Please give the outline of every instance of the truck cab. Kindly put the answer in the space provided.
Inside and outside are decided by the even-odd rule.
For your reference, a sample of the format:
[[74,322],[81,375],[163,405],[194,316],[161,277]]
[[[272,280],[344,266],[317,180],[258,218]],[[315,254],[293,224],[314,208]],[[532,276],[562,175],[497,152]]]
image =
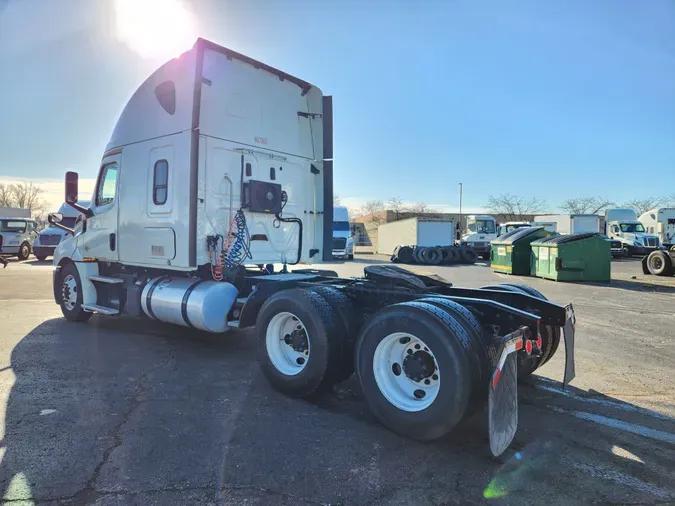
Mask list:
[[460,245],[472,247],[478,255],[485,259],[490,258],[490,242],[497,237],[496,221],[491,215],[468,215],[466,218],[466,228],[461,236]]
[[332,244],[332,256],[335,258],[345,258],[352,261],[354,257],[354,244],[349,217],[348,209],[343,206],[334,206],[333,211]]
[[38,234],[37,230],[38,226],[36,221],[28,218],[0,217],[0,255],[5,256],[15,256],[20,260],[27,260],[31,253],[33,243]]
[[635,211],[631,209],[608,209],[605,213],[605,233],[610,240],[615,240],[621,243],[624,255],[628,257],[635,255],[639,255],[644,256],[657,249],[660,249],[660,242],[658,236],[647,233],[643,224],[637,220]]
[[498,237],[515,230],[519,228],[531,227],[533,225],[528,222],[517,222],[507,222],[499,225],[497,231],[497,235]]
[[675,246],[675,208],[656,208],[648,211],[640,216],[639,220],[644,227],[647,233],[656,235],[663,246],[672,250]]
[[[33,252],[36,258],[41,261],[46,260],[49,256],[53,256],[56,248],[61,241],[68,235],[67,231],[51,223],[48,227],[40,231],[33,244]],[[82,214],[64,202],[60,207],[58,212],[62,217],[60,223],[67,228],[75,229],[77,224],[78,219],[82,219]],[[79,201],[80,205],[89,209],[89,201]]]

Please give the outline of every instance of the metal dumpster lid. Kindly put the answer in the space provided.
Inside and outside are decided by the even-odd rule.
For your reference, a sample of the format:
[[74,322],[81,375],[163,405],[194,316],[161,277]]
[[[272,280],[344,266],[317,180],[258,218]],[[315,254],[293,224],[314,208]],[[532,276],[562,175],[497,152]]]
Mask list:
[[497,244],[510,244],[517,240],[521,239],[543,229],[545,227],[521,227],[510,232],[492,241],[492,243]]
[[586,239],[592,237],[598,237],[601,235],[596,232],[590,233],[585,233],[565,235],[561,235],[553,236],[541,239],[536,241],[531,244],[535,245],[541,244],[548,245],[556,245]]

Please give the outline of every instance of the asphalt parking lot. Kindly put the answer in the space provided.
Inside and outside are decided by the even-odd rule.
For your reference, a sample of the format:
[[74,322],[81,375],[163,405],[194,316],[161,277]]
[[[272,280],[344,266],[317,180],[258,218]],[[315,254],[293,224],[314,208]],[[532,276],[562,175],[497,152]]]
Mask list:
[[[270,389],[258,369],[252,333],[243,330],[215,336],[138,320],[95,317],[86,325],[66,322],[51,297],[51,265],[31,260],[0,270],[0,398],[2,437],[0,476],[4,504],[157,504],[307,505],[312,504],[434,505],[451,504],[675,504],[675,400],[673,370],[675,363],[675,279],[655,279],[642,275],[638,261],[614,261],[612,284],[566,284],[494,274],[486,265],[428,268],[458,285],[477,286],[506,281],[528,283],[558,303],[574,303],[577,315],[577,377],[568,391],[559,389],[564,355],[562,348],[531,382],[520,387],[520,428],[509,452],[496,460],[489,453],[485,412],[467,419],[448,437],[427,445],[403,439],[380,427],[369,412],[354,377],[313,402],[285,398]],[[352,262],[333,265],[340,275],[356,275],[380,257],[363,256]]]

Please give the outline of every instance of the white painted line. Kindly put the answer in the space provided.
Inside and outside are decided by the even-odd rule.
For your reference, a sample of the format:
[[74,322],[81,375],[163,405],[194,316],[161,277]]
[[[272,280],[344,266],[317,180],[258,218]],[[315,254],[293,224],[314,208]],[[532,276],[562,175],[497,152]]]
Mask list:
[[569,414],[578,418],[628,432],[636,434],[641,436],[671,444],[675,444],[675,434],[665,432],[621,421],[616,419],[590,413],[579,411],[568,410],[555,406],[548,405],[549,408],[562,413]]
[[648,493],[654,496],[662,498],[671,498],[672,494],[667,490],[645,482],[632,476],[623,474],[615,469],[596,464],[592,465],[585,463],[572,461],[569,466],[591,476],[611,481],[627,487],[634,490],[638,490],[644,493]]
[[615,408],[638,413],[662,420],[671,421],[675,421],[673,417],[646,409],[641,407],[625,403],[621,401],[581,396],[558,388],[536,383],[535,387],[539,389],[555,393],[578,401],[600,405],[608,407]]
[[43,416],[55,413],[58,410],[52,409],[44,409],[40,411],[40,416]]

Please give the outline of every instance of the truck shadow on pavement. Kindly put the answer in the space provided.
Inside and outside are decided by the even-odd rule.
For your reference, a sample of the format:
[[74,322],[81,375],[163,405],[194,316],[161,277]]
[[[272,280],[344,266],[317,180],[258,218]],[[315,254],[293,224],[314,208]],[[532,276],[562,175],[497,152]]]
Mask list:
[[313,402],[287,398],[273,391],[259,372],[253,334],[241,331],[215,336],[142,320],[93,318],[89,324],[74,324],[59,318],[44,322],[23,338],[12,351],[11,366],[15,379],[6,405],[4,455],[0,468],[0,483],[5,500],[54,501],[71,504],[293,504],[482,504],[497,496],[502,504],[580,504],[598,500],[617,502],[675,499],[672,477],[675,421],[670,417],[601,395],[572,388],[563,392],[550,380],[536,379],[521,387],[520,429],[509,452],[497,460],[488,453],[486,414],[482,411],[467,419],[449,436],[429,444],[406,440],[381,427],[370,414],[354,376]]

